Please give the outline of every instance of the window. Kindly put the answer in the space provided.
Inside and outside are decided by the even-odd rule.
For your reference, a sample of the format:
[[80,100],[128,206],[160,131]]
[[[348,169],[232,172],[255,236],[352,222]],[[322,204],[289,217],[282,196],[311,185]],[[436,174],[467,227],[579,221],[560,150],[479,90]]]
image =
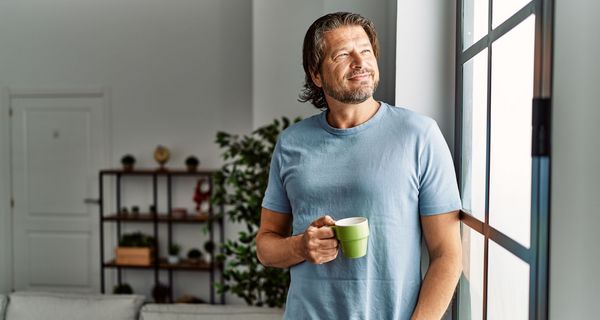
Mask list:
[[462,218],[463,268],[454,313],[460,319],[530,319],[547,318],[547,286],[549,178],[549,130],[551,71],[551,34],[552,0],[459,0],[457,25],[456,148],[458,175],[463,205]]

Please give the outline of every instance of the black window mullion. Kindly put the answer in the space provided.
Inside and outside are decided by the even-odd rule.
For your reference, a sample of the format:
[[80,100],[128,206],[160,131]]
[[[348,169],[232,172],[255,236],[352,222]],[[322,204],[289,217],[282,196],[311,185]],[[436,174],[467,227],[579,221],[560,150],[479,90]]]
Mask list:
[[552,60],[554,0],[536,0],[535,12],[536,16],[535,30],[536,34],[535,39],[534,94],[533,108],[532,161],[532,181],[534,188],[535,200],[532,204],[532,226],[531,243],[535,245],[535,258],[530,271],[530,282],[534,289],[530,291],[530,317],[537,319],[548,319],[548,285],[549,281],[548,264],[549,259],[550,189],[550,161],[551,138],[549,134],[551,130],[552,84]]
[[456,34],[456,43],[455,52],[456,62],[455,82],[457,91],[455,95],[455,106],[455,141],[454,150],[455,170],[458,186],[462,186],[462,163],[463,159],[462,154],[462,142],[463,110],[462,106],[463,102],[463,63],[461,62],[463,42],[462,33],[463,33],[462,18],[462,10],[463,0],[457,0],[456,19],[457,23]]
[[461,219],[463,223],[473,230],[479,233],[483,236],[493,241],[511,253],[524,262],[530,264],[536,259],[535,251],[530,248],[526,248],[521,244],[500,231],[465,212],[461,212]]
[[485,49],[488,48],[490,41],[490,35],[486,35],[483,37],[460,54],[460,57],[459,62],[461,65],[465,63],[474,57],[479,53]]
[[[486,166],[484,212],[484,231],[489,230],[489,206],[490,174],[490,153],[491,131],[491,94],[492,60],[492,43],[494,39],[490,37],[492,33],[493,0],[488,0],[488,16],[487,55],[487,97],[486,106],[487,110],[486,129]],[[483,301],[482,314],[483,320],[487,320],[488,308],[487,302],[488,300],[488,288],[489,254],[489,232],[484,232],[484,250],[483,255],[484,259],[483,276]]]
[[490,42],[494,42],[505,34],[507,33],[527,19],[530,15],[535,13],[537,0],[533,0],[530,2],[514,14],[509,18],[503,22],[494,29],[491,28],[492,24],[490,19]]
[[[461,66],[483,50],[489,47],[492,43],[498,39],[528,18],[531,14],[535,13],[537,0],[533,0],[508,19],[501,24],[495,29],[492,28],[492,17],[489,15],[488,28],[488,34],[483,37],[463,51],[462,50],[462,39],[460,48],[458,62]],[[490,3],[489,13],[492,11],[491,2]],[[462,24],[462,20],[457,21]]]

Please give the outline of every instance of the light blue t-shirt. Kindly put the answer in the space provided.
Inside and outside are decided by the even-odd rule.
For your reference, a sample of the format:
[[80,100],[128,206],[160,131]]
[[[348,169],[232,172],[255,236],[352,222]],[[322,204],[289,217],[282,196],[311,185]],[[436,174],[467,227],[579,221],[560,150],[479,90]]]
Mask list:
[[357,259],[346,259],[340,252],[335,260],[321,265],[304,262],[291,267],[291,281],[286,304],[285,319],[409,319],[416,305],[421,283],[420,262],[421,227],[420,216],[450,212],[461,208],[453,164],[448,147],[435,121],[407,109],[382,103],[375,115],[365,123],[349,129],[331,128],[326,119],[326,112],[308,118],[290,127],[280,135],[272,158],[268,185],[262,206],[273,211],[293,215],[293,234],[303,233],[312,221],[324,215],[331,215],[335,220],[355,216],[368,217],[370,229],[367,256]]

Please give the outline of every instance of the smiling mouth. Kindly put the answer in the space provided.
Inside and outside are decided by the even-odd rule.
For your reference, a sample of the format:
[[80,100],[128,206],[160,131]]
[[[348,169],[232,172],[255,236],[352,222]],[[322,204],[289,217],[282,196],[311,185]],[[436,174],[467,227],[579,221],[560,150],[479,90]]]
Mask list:
[[361,73],[363,74],[358,74],[350,76],[348,79],[351,80],[362,80],[372,75],[369,73]]

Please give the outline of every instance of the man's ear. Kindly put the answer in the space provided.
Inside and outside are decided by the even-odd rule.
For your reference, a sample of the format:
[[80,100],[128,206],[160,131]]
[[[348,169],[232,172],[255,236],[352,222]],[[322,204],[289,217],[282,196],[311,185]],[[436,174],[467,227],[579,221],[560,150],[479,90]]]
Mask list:
[[317,72],[311,72],[311,77],[313,82],[317,87],[322,88],[322,86],[321,75]]

